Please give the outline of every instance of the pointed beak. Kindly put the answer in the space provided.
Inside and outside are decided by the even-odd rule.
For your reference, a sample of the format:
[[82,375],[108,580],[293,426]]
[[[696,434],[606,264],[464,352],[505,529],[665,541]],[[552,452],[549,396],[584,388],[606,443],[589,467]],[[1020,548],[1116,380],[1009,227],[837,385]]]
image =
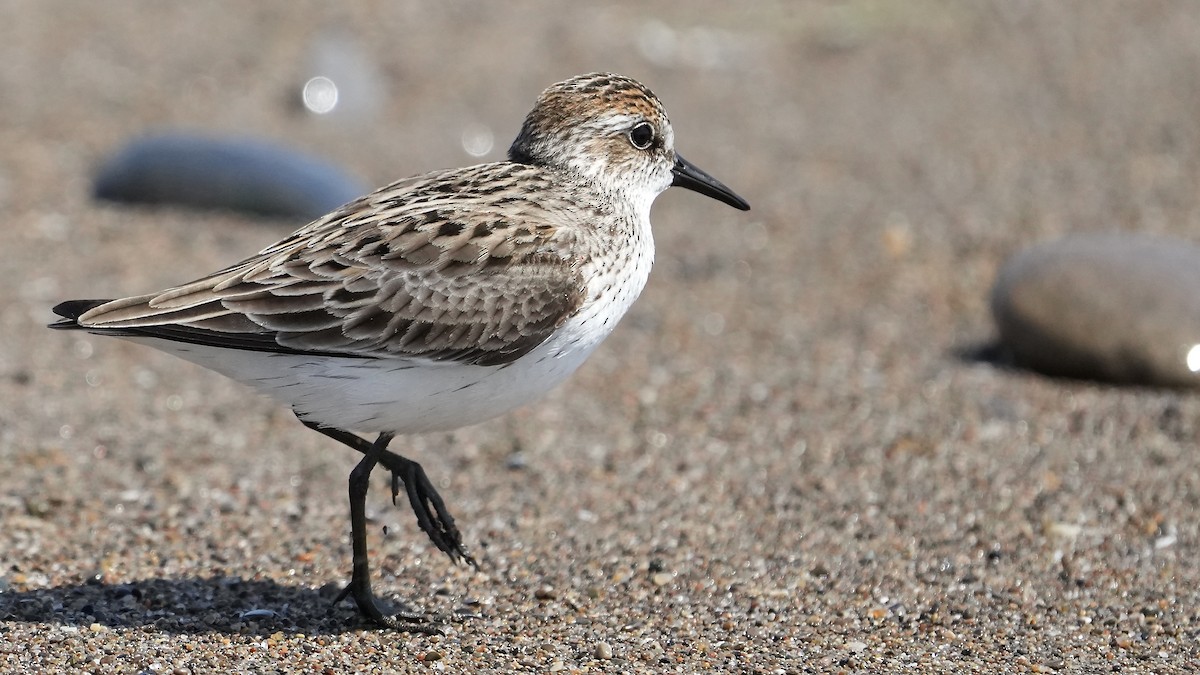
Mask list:
[[676,153],[673,171],[674,176],[672,185],[686,188],[720,201],[740,210],[746,211],[751,208],[747,202],[722,183]]

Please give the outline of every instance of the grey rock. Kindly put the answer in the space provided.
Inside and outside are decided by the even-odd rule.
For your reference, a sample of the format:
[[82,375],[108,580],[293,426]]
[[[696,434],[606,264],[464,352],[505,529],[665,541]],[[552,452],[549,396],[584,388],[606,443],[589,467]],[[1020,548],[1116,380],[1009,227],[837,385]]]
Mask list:
[[272,143],[250,137],[215,137],[185,133],[166,133],[133,140],[100,167],[94,182],[95,198],[122,202],[171,204],[202,208],[239,210],[255,214],[313,220],[369,191],[369,187],[343,170],[315,157]]
[[1046,374],[1131,384],[1174,386],[1200,386],[1200,339],[1200,246],[1172,238],[1126,233],[1072,235],[1053,242],[1037,245],[1011,257],[1000,270],[992,291],[991,305],[1002,343],[1017,364]]

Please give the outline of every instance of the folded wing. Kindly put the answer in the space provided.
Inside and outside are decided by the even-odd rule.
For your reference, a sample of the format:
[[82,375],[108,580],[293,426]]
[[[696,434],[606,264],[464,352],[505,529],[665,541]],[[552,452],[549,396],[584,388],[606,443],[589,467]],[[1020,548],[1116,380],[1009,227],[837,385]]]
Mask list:
[[239,349],[329,354],[371,358],[417,357],[483,365],[499,365],[513,361],[536,347],[578,309],[586,294],[574,229],[546,225],[545,206],[522,199],[520,192],[501,189],[508,182],[538,180],[519,164],[493,164],[455,173],[452,181],[440,173],[413,178],[379,190],[313,223],[249,259],[194,282],[152,294],[104,302],[72,301],[54,309],[74,321],[55,326],[146,336]]

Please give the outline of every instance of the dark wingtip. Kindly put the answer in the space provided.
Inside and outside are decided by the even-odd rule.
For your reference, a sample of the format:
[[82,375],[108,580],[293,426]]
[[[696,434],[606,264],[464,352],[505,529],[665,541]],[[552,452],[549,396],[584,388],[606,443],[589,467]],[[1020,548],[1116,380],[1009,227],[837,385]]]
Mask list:
[[64,319],[48,325],[49,328],[58,329],[68,329],[79,328],[78,319],[82,314],[97,306],[108,302],[108,300],[81,299],[62,302],[52,308],[52,311]]

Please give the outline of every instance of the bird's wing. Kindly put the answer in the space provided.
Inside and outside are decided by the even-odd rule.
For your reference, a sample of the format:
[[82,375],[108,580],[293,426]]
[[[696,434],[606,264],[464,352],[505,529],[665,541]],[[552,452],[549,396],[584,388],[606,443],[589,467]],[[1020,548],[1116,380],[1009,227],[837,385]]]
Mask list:
[[547,205],[535,197],[550,179],[523,165],[500,163],[420,176],[385,187],[309,225],[245,261],[198,280],[154,294],[110,301],[87,309],[76,317],[79,328],[142,335],[230,348],[382,358],[409,357],[497,366],[513,361],[536,347],[579,308],[587,293],[581,269],[585,257],[577,240],[579,230],[559,222],[547,217]]

